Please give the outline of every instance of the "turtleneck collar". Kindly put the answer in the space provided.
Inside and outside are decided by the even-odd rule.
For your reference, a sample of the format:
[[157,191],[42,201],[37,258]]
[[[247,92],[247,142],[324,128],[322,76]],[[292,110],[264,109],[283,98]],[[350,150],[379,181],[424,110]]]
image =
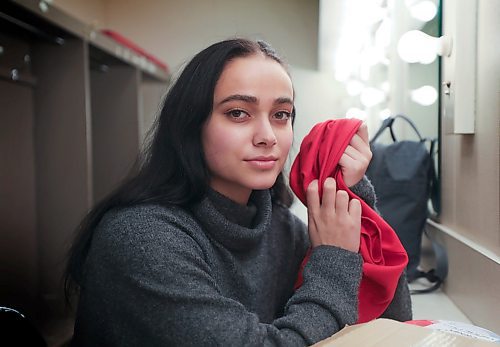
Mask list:
[[227,248],[234,250],[242,250],[249,249],[257,245],[265,231],[268,229],[271,219],[271,199],[269,190],[253,191],[250,197],[248,205],[241,205],[221,194],[215,191],[210,189],[205,198],[192,209],[193,213],[208,235]]

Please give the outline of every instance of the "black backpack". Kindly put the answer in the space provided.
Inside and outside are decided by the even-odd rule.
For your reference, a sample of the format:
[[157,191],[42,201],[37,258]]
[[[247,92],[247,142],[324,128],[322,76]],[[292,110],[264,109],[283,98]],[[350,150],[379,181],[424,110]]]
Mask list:
[[[426,221],[430,214],[439,212],[439,189],[434,165],[435,139],[426,139],[422,137],[413,122],[408,118],[402,115],[397,115],[384,120],[381,126],[370,142],[373,157],[366,174],[374,186],[377,196],[377,208],[382,216],[396,232],[409,256],[409,262],[406,270],[409,283],[420,277],[426,277],[434,285],[429,288],[412,291],[416,293],[428,292],[438,288],[446,276],[448,270],[447,257],[444,248],[427,235],[432,242],[437,264],[436,268],[426,272],[419,270],[421,252],[422,236],[425,230]],[[404,120],[409,124],[418,136],[418,141],[405,140],[401,141],[397,140],[392,127],[396,119]],[[389,144],[375,142],[386,129],[390,130],[393,143]]]

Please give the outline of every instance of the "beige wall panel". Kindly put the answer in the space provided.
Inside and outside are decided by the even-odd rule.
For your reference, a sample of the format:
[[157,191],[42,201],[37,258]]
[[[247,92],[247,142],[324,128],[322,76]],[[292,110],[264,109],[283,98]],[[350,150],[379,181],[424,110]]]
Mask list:
[[[476,98],[475,135],[459,135],[442,133],[442,212],[438,234],[448,250],[450,271],[444,289],[450,297],[475,324],[500,333],[500,322],[498,318],[498,308],[500,304],[500,193],[499,188],[500,172],[499,168],[500,158],[500,88],[498,78],[500,57],[498,47],[491,44],[500,30],[498,19],[500,11],[500,2],[493,0],[483,0],[478,2],[477,63],[477,80],[469,83],[476,83],[476,95],[470,94],[471,98]],[[459,21],[460,18],[447,18],[445,2],[444,20]]]
[[[500,277],[498,274],[500,266],[499,263],[480,253],[455,238],[450,236],[445,233],[439,233],[439,241],[445,246],[448,251],[449,261],[449,274],[444,287],[445,292],[453,301],[467,316],[474,324],[491,330],[497,333],[500,333],[500,321],[498,318],[498,309],[500,306]],[[436,232],[436,228],[430,227],[432,234]]]
[[479,2],[478,16],[478,57],[477,76],[476,133],[472,135],[463,135],[443,134],[442,143],[442,209],[441,223],[492,251],[495,255],[500,255],[500,201],[499,181],[500,141],[500,109],[499,101],[500,91],[498,82],[500,57],[498,48],[491,44],[500,28],[497,16],[500,9],[500,3],[494,0]]
[[166,62],[173,71],[177,70],[198,51],[216,41],[235,36],[244,36],[263,39],[270,42],[292,64],[303,68],[316,69],[318,57],[318,34],[319,0],[265,0],[243,1],[221,0],[189,0],[185,1],[165,0],[131,0],[127,1],[115,0],[67,0],[55,0],[54,5],[97,27],[113,29],[131,39]]
[[286,57],[290,63],[307,68],[317,68],[317,54],[319,5],[318,1],[304,0],[266,0],[244,1],[220,0],[195,0],[179,1],[151,0],[147,1],[135,0],[124,2],[120,0],[105,1],[107,25],[129,37],[164,60],[175,71],[198,51],[214,42],[232,36],[243,35],[267,40]]
[[53,0],[53,5],[68,13],[82,21],[96,26],[97,27],[101,27],[105,25],[105,21],[104,0]]

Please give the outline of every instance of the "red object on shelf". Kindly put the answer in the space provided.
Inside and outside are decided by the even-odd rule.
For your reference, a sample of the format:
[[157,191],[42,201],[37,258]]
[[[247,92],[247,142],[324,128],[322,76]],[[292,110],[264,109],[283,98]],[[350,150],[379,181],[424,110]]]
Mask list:
[[104,29],[100,31],[105,35],[111,38],[142,56],[143,56],[152,62],[160,68],[166,72],[168,72],[168,66],[162,61],[158,58],[141,47],[129,39],[120,34],[115,31],[108,29]]

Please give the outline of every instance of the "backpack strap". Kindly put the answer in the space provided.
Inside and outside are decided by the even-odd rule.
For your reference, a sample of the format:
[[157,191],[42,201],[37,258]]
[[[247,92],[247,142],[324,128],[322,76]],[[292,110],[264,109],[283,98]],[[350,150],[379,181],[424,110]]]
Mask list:
[[[423,271],[418,271],[414,279],[421,278],[425,278],[434,285],[424,289],[414,289],[409,292],[412,294],[422,294],[432,292],[439,288],[444,281],[448,274],[448,258],[446,249],[430,235],[425,225],[424,228],[424,233],[431,243],[435,259],[435,268],[425,272]],[[430,139],[430,146],[429,153],[430,157],[429,180],[429,201],[430,199],[434,211],[429,211],[430,214],[435,214],[439,212],[439,183],[435,169],[434,162],[434,158],[436,149],[437,139]]]
[[418,271],[416,275],[413,280],[420,278],[426,278],[430,282],[434,284],[428,288],[420,289],[414,289],[410,290],[410,294],[420,294],[429,293],[434,291],[438,289],[444,281],[448,274],[448,259],[446,249],[439,243],[435,239],[431,237],[426,227],[424,227],[424,233],[431,242],[434,254],[435,255],[436,267],[426,272],[422,271]]
[[393,142],[397,142],[396,136],[395,136],[393,128],[394,121],[399,118],[407,122],[412,128],[417,135],[420,141],[422,142],[426,140],[421,135],[413,121],[409,118],[401,114],[395,116],[391,116],[385,119],[375,134],[370,141],[370,145],[377,140],[384,131],[389,128],[391,136]]
[[[391,130],[391,136],[393,136],[392,130],[392,125],[394,121],[394,117],[391,116],[385,119],[384,119],[381,125],[375,134],[370,141],[370,145],[372,145],[385,130],[385,129],[390,128]],[[393,137],[394,142],[395,140],[395,138]]]
[[432,210],[429,214],[434,217],[440,213],[440,195],[439,193],[440,189],[440,185],[439,178],[436,172],[436,169],[434,163],[434,158],[436,154],[436,150],[437,138],[435,138],[430,140],[430,148],[429,153],[430,157],[429,183],[430,181],[429,198],[431,202]]
[[[417,135],[419,139],[422,142],[426,140],[421,136],[421,135],[416,126],[412,120],[406,116],[402,115],[399,114],[399,115],[394,116],[394,120],[399,118],[405,120],[412,128]],[[392,127],[392,122],[391,125]],[[394,140],[394,135],[393,138]]]

